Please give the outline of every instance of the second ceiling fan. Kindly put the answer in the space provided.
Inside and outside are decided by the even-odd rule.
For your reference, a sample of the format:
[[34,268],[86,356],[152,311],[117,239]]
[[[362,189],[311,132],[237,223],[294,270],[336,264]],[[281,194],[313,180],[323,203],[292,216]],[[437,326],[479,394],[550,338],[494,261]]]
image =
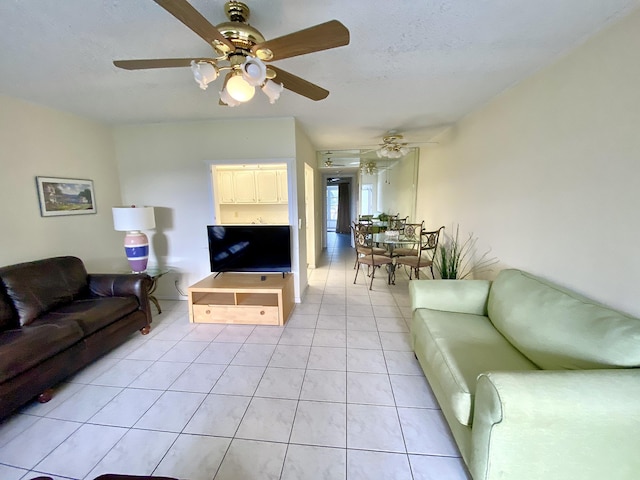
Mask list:
[[235,106],[250,100],[255,92],[256,87],[260,87],[273,103],[284,88],[315,101],[325,99],[330,91],[265,62],[270,62],[347,45],[349,41],[349,31],[340,21],[333,20],[271,40],[266,40],[259,31],[247,23],[251,11],[243,2],[230,1],[225,4],[225,10],[229,21],[214,26],[186,0],[153,0],[188,27],[214,49],[217,56],[213,58],[200,57],[128,60],[117,60],[112,63],[117,67],[129,70],[138,70],[162,68],[191,67],[195,78],[202,89],[218,77],[221,71],[227,71],[220,97],[220,104]]

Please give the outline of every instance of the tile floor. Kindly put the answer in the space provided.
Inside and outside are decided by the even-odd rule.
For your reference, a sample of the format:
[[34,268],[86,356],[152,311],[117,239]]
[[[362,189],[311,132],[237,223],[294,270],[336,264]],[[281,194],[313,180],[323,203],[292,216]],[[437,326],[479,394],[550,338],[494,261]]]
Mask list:
[[332,235],[322,264],[310,273],[308,291],[284,327],[189,324],[186,301],[163,302],[163,313],[154,317],[153,329],[149,336],[133,335],[129,341],[59,386],[53,399],[47,404],[32,403],[0,425],[0,480],[30,479],[45,473],[57,480],[92,479],[103,473],[154,474],[193,480],[330,480],[391,479],[404,480],[465,480],[469,478],[436,402],[410,348],[408,330],[410,313],[406,274],[399,273],[395,286],[387,286],[384,274],[375,279],[372,292],[368,290],[362,273],[354,286],[353,254],[347,235]]

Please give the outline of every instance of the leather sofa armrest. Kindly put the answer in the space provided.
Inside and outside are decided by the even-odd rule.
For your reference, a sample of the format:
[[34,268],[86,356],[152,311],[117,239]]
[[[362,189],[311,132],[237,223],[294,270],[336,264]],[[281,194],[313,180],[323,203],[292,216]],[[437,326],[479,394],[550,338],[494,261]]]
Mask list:
[[151,325],[152,317],[148,293],[151,285],[151,280],[149,276],[143,273],[138,274],[88,274],[88,283],[91,294],[95,296],[136,296],[139,303],[139,308],[147,315],[147,323]]
[[412,309],[425,308],[435,310],[478,315],[487,315],[487,305],[491,281],[485,280],[415,280],[408,283]]
[[478,377],[475,400],[472,434],[471,472],[474,479],[516,478],[520,480],[537,479],[569,479],[636,478],[640,467],[640,456],[636,453],[640,440],[640,369],[604,369],[600,370],[576,370],[484,373]]

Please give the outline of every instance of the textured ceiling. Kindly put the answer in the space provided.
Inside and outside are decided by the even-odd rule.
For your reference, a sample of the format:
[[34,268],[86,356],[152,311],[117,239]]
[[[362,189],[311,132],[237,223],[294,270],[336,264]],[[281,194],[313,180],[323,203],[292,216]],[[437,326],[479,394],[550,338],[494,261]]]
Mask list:
[[[0,94],[16,97],[112,124],[238,118],[296,117],[318,149],[362,148],[377,143],[386,130],[397,129],[411,142],[427,141],[441,126],[452,124],[493,97],[568,52],[604,26],[640,7],[640,0],[377,0],[245,0],[251,9],[250,23],[270,39],[333,19],[339,19],[351,32],[351,42],[348,46],[276,62],[275,65],[330,90],[329,98],[317,103],[285,90],[274,106],[260,92],[250,103],[233,108],[217,106],[220,79],[206,91],[199,90],[188,68],[141,71],[123,71],[112,66],[113,59],[212,56],[212,50],[200,38],[151,0],[0,0]],[[191,4],[214,24],[226,21],[222,0],[192,0]]]

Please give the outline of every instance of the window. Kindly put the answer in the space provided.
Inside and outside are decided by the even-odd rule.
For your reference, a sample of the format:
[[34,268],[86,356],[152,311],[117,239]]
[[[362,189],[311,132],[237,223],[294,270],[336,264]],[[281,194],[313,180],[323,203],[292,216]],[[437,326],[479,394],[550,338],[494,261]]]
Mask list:
[[373,194],[373,184],[363,184],[361,190],[361,215],[374,215]]
[[335,231],[337,218],[338,206],[338,185],[333,185],[331,186],[327,186],[327,231]]

